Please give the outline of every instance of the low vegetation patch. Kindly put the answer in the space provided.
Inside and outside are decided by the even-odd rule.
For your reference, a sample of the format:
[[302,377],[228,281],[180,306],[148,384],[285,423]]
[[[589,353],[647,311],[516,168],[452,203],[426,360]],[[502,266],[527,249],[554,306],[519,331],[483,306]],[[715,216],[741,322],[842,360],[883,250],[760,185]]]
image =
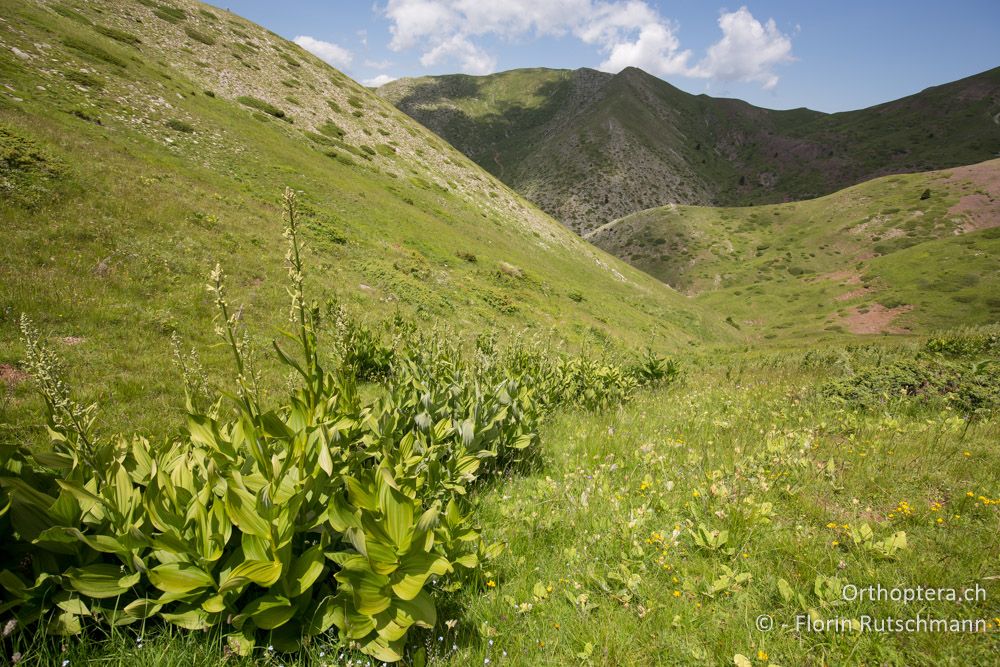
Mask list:
[[198,30],[190,26],[185,26],[185,32],[188,37],[202,44],[210,46],[215,45],[217,41],[216,38],[209,34]]
[[[411,629],[436,627],[441,592],[488,588],[482,572],[504,547],[481,538],[474,491],[493,478],[521,471],[538,459],[540,419],[561,404],[595,410],[622,404],[640,387],[666,382],[676,375],[676,365],[651,354],[632,365],[607,364],[592,357],[549,356],[527,346],[499,347],[490,339],[481,340],[472,356],[441,335],[398,322],[399,332],[389,347],[371,329],[337,318],[336,371],[326,370],[317,342],[321,311],[306,301],[295,195],[285,195],[293,333],[286,334],[296,353],[275,341],[274,352],[298,377],[298,386],[282,403],[266,404],[247,331],[228,303],[222,270],[216,267],[209,285],[218,312],[219,334],[231,353],[238,375],[231,390],[215,396],[206,388],[196,356],[175,352],[186,385],[187,417],[180,436],[165,441],[100,433],[95,406],[84,407],[73,401],[57,360],[28,319],[20,320],[28,367],[48,405],[52,451],[36,455],[17,447],[0,449],[0,560],[6,612],[14,612],[21,626],[38,623],[51,635],[76,635],[107,626],[162,624],[222,632],[228,652],[251,655],[261,646],[288,652],[320,640],[391,663],[402,659]],[[385,390],[372,400],[362,400],[355,387],[356,380],[379,380]]]
[[138,46],[142,41],[136,36],[128,32],[112,27],[99,25],[94,27],[96,31],[103,35],[120,42],[132,46]]
[[78,52],[86,55],[90,57],[116,66],[122,68],[126,67],[125,61],[91,42],[81,39],[73,37],[68,37],[63,40],[64,44]]
[[277,118],[285,118],[286,115],[284,111],[263,100],[248,96],[237,97],[237,101],[245,106],[255,109]]
[[196,130],[190,123],[177,119],[169,119],[163,124],[167,127],[178,132],[187,133],[192,133]]
[[994,359],[982,357],[996,351],[997,337],[996,326],[983,329],[962,331],[933,338],[926,343],[924,350],[885,352],[863,349],[841,360],[842,376],[821,384],[819,390],[822,395],[857,409],[880,409],[893,404],[947,407],[969,418],[993,415],[1000,409],[1000,368]]
[[56,158],[29,139],[0,124],[0,190],[6,203],[17,204],[31,208],[41,204],[51,196],[52,189],[56,181],[65,175],[66,167],[62,161]]

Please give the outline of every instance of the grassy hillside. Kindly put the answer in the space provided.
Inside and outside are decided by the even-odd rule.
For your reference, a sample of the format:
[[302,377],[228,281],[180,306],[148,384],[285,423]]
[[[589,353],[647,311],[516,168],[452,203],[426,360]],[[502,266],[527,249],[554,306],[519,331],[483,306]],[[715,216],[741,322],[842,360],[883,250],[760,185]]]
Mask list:
[[[508,546],[475,583],[450,594],[441,591],[437,626],[431,630],[413,629],[402,666],[666,665],[994,665],[1000,636],[994,563],[1000,555],[1000,431],[995,416],[966,421],[949,400],[923,388],[892,386],[921,364],[917,346],[867,345],[848,349],[813,345],[808,352],[713,355],[691,365],[683,384],[641,394],[634,403],[604,412],[564,411],[549,419],[541,431],[543,460],[534,471],[507,477],[477,494],[485,539]],[[27,664],[89,663],[175,667],[191,665],[366,665],[371,659],[323,637],[291,655],[260,649],[248,659],[232,655],[219,628],[197,633],[132,627],[120,628],[107,640],[67,638],[59,642],[13,636]],[[803,629],[804,619],[912,619],[917,617],[978,623],[960,631],[889,632]],[[981,589],[986,595],[961,604],[942,599],[916,603],[845,595],[846,587]],[[875,377],[888,381],[860,406],[839,401],[832,390]],[[993,342],[955,360],[956,367],[968,368],[979,354],[996,354],[997,328],[981,332]],[[947,339],[966,348],[970,339],[959,336]]]
[[568,226],[582,234],[621,216],[668,203],[734,206],[789,201],[819,196],[881,175],[943,168],[987,160],[1000,154],[1000,68],[867,109],[830,115],[805,109],[773,111],[734,100],[691,95],[637,69],[629,68],[616,75],[586,70],[517,70],[481,77],[458,75],[398,80],[380,88],[378,92]]
[[[14,394],[3,402],[4,417],[17,433],[41,408],[22,381],[16,320],[25,311],[56,341],[86,399],[109,404],[108,421],[125,428],[159,425],[164,409],[178,406],[177,380],[169,365],[171,331],[204,348],[210,339],[210,298],[203,286],[217,261],[231,276],[231,301],[242,304],[264,347],[287,316],[279,196],[286,185],[301,191],[313,294],[367,316],[400,311],[426,325],[447,321],[462,337],[484,332],[549,334],[575,345],[651,344],[664,350],[732,334],[670,289],[582,241],[389,104],[294,45],[230,13],[193,2],[103,1],[3,2],[0,23],[0,339],[3,386]],[[204,360],[212,372],[225,365],[219,349]]]
[[884,177],[821,198],[789,204],[736,208],[669,206],[641,212],[603,226],[586,237],[592,242],[686,293],[732,321],[732,326],[754,336],[789,337],[827,332],[878,333],[920,332],[953,325],[990,323],[1000,317],[1000,159],[951,170]]

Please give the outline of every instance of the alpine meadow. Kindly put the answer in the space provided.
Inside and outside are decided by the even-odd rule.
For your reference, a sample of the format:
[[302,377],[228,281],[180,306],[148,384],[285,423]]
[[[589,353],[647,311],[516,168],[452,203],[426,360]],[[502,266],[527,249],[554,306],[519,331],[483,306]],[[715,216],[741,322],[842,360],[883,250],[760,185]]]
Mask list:
[[[520,10],[447,0],[236,5],[293,41],[228,10],[191,0],[0,0],[0,664],[23,665],[609,666],[996,665],[1000,655],[1000,67],[854,111],[775,110],[683,90],[637,66],[495,70],[482,49],[516,50],[519,63],[550,42],[575,59],[577,46],[617,56],[674,27],[652,0],[545,0]],[[710,69],[742,19],[789,49],[809,36],[756,21],[746,6],[717,21],[727,36],[677,77],[775,83]],[[354,51],[301,34],[327,20],[359,42]],[[403,67],[412,77],[355,81],[361,68]],[[435,30],[453,30],[421,56],[414,49]],[[488,10],[508,22],[460,27]],[[779,61],[786,70],[811,65],[790,55]],[[573,9],[576,23],[545,23]],[[432,74],[447,63],[470,74]],[[375,63],[383,38],[392,62]]]

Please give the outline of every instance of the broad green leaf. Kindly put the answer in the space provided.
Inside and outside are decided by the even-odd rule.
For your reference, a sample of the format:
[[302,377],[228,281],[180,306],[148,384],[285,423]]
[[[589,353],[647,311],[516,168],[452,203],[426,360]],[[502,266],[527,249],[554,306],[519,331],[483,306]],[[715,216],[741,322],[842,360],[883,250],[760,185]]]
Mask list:
[[67,571],[65,576],[74,590],[86,596],[99,599],[119,596],[127,592],[138,578],[125,575],[122,567],[108,564],[95,564],[79,568],[73,568]]
[[170,623],[189,630],[204,630],[214,625],[217,620],[217,615],[211,614],[199,608],[194,608],[176,612],[163,612],[159,615]]
[[256,626],[262,629],[271,630],[282,625],[292,618],[295,612],[295,608],[287,598],[273,594],[268,594],[253,600],[241,610],[241,615],[251,618]]
[[405,640],[401,639],[393,641],[388,641],[379,637],[364,645],[363,651],[378,660],[386,662],[396,662],[402,659],[403,651],[405,647]]
[[412,600],[418,595],[428,579],[432,575],[442,575],[452,570],[448,560],[434,553],[411,552],[401,559],[400,567],[391,575],[393,593],[403,600]]
[[385,515],[386,531],[398,549],[404,551],[409,548],[414,526],[414,501],[400,492],[386,485],[381,496],[382,509]]
[[349,585],[353,593],[354,606],[357,612],[367,616],[371,616],[387,609],[391,603],[391,595],[388,588],[389,580],[386,576],[379,575],[369,570],[342,570],[335,575],[337,580],[343,584]]
[[59,608],[76,616],[90,616],[91,612],[85,603],[79,598],[71,598],[56,603]]
[[78,615],[68,612],[62,612],[52,618],[46,626],[46,633],[51,635],[62,636],[66,636],[79,634],[82,630]]
[[257,510],[255,498],[247,491],[238,487],[231,481],[227,487],[226,496],[226,509],[228,514],[241,531],[265,539],[270,539],[270,526],[260,515]]
[[193,564],[185,563],[166,563],[151,569],[148,574],[150,583],[158,589],[169,594],[181,594],[200,589],[208,589],[215,590],[215,580],[211,575]]
[[124,613],[138,620],[148,618],[158,612],[162,607],[162,605],[153,600],[147,599],[137,599],[124,607]]
[[223,594],[220,593],[204,600],[200,605],[203,610],[210,613],[222,613],[226,608],[225,600]]
[[231,633],[225,636],[227,647],[235,654],[244,657],[251,655],[255,646],[252,629],[248,632],[244,631]]
[[282,574],[282,564],[277,561],[263,561],[249,560],[240,564],[226,575],[220,584],[219,591],[223,593],[238,589],[250,582],[266,588],[272,586]]
[[393,605],[396,610],[396,622],[404,622],[408,625],[413,624],[429,629],[435,626],[437,618],[435,605],[432,596],[426,591],[422,591],[411,600],[396,600]]
[[782,578],[778,578],[778,590],[785,603],[790,602],[794,596],[794,591],[786,580]]
[[290,596],[295,597],[303,594],[310,589],[323,572],[325,565],[325,558],[321,545],[316,545],[307,550],[296,559],[288,573],[286,583]]

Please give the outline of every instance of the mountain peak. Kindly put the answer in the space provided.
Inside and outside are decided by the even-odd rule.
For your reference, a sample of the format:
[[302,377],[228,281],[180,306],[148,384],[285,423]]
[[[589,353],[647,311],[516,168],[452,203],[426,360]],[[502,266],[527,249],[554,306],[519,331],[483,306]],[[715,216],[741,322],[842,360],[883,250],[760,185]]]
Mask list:
[[475,87],[490,94],[479,98],[474,108],[438,89],[433,103],[420,104],[386,90],[385,97],[461,149],[469,156],[579,234],[630,213],[670,203],[732,205],[772,203],[819,196],[885,173],[918,171],[972,163],[994,157],[1000,150],[993,119],[1000,111],[1000,68],[869,109],[830,115],[803,108],[781,111],[763,109],[739,100],[692,95],[634,66],[613,74],[589,70],[518,70],[477,78]]

